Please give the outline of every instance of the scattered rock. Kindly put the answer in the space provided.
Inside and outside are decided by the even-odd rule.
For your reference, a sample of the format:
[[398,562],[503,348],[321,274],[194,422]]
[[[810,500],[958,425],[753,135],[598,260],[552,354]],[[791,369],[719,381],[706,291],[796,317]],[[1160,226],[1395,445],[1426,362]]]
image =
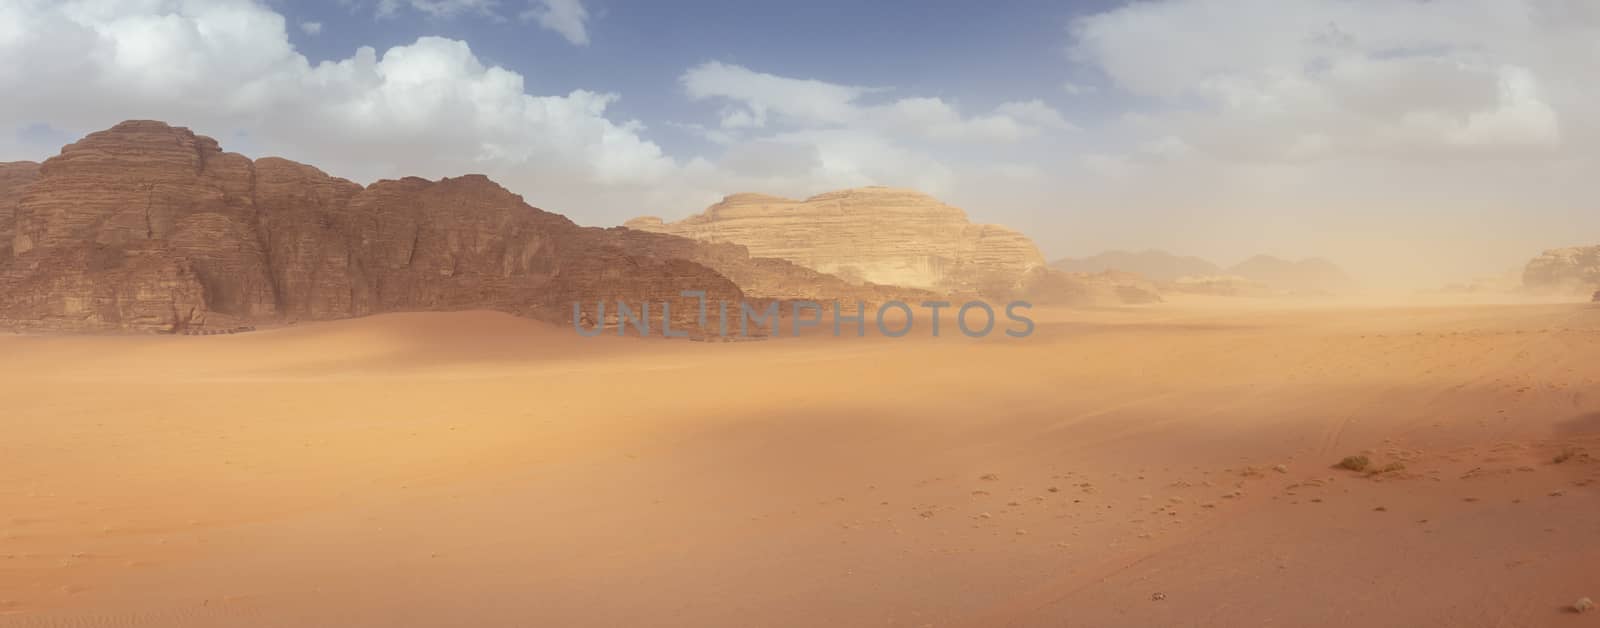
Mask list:
[[1358,472],[1366,470],[1370,465],[1370,459],[1364,455],[1354,455],[1352,456],[1347,456],[1338,463],[1336,467]]

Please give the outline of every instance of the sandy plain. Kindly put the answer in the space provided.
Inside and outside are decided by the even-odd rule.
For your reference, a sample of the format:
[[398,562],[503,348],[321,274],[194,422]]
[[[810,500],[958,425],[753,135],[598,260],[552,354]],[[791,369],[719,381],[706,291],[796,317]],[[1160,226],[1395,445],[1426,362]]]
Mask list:
[[[1031,338],[807,338],[728,343],[578,337],[569,329],[483,312],[390,315],[213,337],[0,337],[0,626],[1551,626],[1593,624],[1567,607],[1600,591],[1600,307],[1583,304],[1256,307],[1218,300],[1113,310],[1039,311]],[[1368,456],[1369,473],[1333,467],[1350,455]]]

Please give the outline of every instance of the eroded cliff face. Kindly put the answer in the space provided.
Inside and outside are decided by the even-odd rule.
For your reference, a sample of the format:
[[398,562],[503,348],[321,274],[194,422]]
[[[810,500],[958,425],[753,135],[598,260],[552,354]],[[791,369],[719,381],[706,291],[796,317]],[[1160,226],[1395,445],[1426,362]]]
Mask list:
[[1522,276],[1523,286],[1528,290],[1544,293],[1588,294],[1600,288],[1600,246],[1557,248],[1546,251],[1525,266]]
[[[627,232],[579,227],[563,217],[537,209],[480,175],[432,181],[414,178],[378,182],[366,188],[302,164],[270,158],[255,161],[220,149],[214,140],[161,122],[131,121],[85,137],[39,167],[36,179],[22,186],[0,184],[0,202],[13,197],[8,256],[0,257],[0,325],[27,329],[176,331],[233,326],[246,322],[342,318],[389,311],[484,308],[560,322],[570,321],[574,301],[593,319],[597,301],[675,301],[673,316],[681,328],[697,316],[680,291],[701,290],[713,299],[739,300],[744,294],[731,280],[693,259],[716,257],[689,240],[664,236],[636,239]],[[743,250],[720,253],[735,265]]]
[[12,242],[15,231],[15,211],[24,189],[38,177],[39,164],[32,162],[0,162],[0,265],[5,264],[12,255]]
[[699,214],[670,224],[649,216],[627,222],[627,228],[677,235],[714,243],[735,243],[747,247],[752,257],[783,259],[816,271],[832,274],[854,283],[871,283],[964,294],[1005,294],[1028,271],[1046,263],[1036,246],[1026,237],[1006,227],[970,223],[963,211],[914,190],[873,187],[830,192],[799,201],[761,194],[739,194],[728,197]]

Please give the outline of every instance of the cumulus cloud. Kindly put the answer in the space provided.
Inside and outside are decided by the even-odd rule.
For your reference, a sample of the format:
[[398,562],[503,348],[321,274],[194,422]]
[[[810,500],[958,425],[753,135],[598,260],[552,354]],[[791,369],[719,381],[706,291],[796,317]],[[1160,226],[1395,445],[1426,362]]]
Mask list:
[[[34,61],[0,65],[0,120],[13,121],[11,141],[0,134],[0,154],[39,159],[37,133],[19,134],[23,126],[73,136],[132,118],[161,119],[214,136],[230,149],[289,157],[362,182],[411,174],[433,178],[482,171],[535,202],[591,223],[615,223],[640,213],[679,215],[702,208],[725,193],[753,190],[801,196],[839,187],[873,184],[917,186],[936,193],[949,189],[956,170],[915,141],[1009,142],[1062,126],[1060,115],[1038,102],[1011,103],[985,115],[965,116],[939,98],[903,98],[879,104],[862,100],[881,90],[773,76],[723,64],[705,64],[682,76],[689,98],[724,107],[709,132],[721,141],[707,158],[668,155],[639,122],[613,117],[617,93],[581,89],[558,94],[531,94],[522,74],[483,62],[466,42],[429,36],[384,50],[363,46],[347,57],[312,63],[290,43],[288,28],[306,28],[254,0],[147,0],[143,2],[27,0],[0,4],[0,57]],[[412,2],[402,7],[448,14],[485,6],[470,2]]]
[[523,19],[537,21],[543,28],[556,32],[575,45],[583,46],[589,43],[587,24],[589,15],[581,0],[535,0],[532,8],[522,14]]
[[320,22],[310,21],[300,22],[300,30],[307,35],[312,36],[320,35],[323,29],[323,24]]
[[997,114],[1009,117],[1022,123],[1035,125],[1042,128],[1060,130],[1073,130],[1077,127],[1066,120],[1057,110],[1037,99],[1027,101],[1002,103],[996,110]]
[[1074,58],[1102,72],[1118,89],[1161,105],[1152,132],[1177,135],[1206,152],[1228,158],[1265,161],[1334,158],[1359,155],[1486,156],[1553,155],[1594,130],[1578,128],[1600,93],[1585,79],[1600,55],[1594,46],[1600,27],[1595,5],[1579,0],[1462,0],[1458,2],[1395,2],[1391,0],[1165,0],[1130,5],[1081,19],[1072,30]]
[[814,79],[786,77],[714,61],[690,68],[679,79],[691,99],[719,101],[727,105],[719,118],[722,130],[767,128],[770,122],[789,128],[855,129],[859,131],[927,139],[1013,142],[1050,131],[1073,128],[1061,114],[1040,100],[1003,103],[989,113],[965,116],[951,103],[935,97],[905,97],[882,103],[867,103],[870,95],[886,93],[889,89],[839,84]]
[[[722,99],[742,107],[735,111],[744,115],[733,118],[743,127],[746,120],[759,123],[750,126],[764,126],[769,112],[799,123],[844,124],[860,116],[856,101],[871,88],[836,84],[810,79],[796,79],[753,71],[741,66],[712,61],[692,68],[679,78],[689,97],[696,100]],[[731,113],[723,116],[725,122],[730,119]]]
[[403,10],[410,10],[432,18],[443,19],[466,15],[475,15],[502,22],[508,19],[503,10],[509,8],[514,12],[516,7],[507,7],[508,3],[526,5],[518,16],[524,21],[537,23],[543,28],[558,34],[574,45],[585,46],[590,42],[587,26],[590,15],[582,0],[375,0],[338,0],[342,5],[358,7],[368,6],[368,1],[375,16],[382,18],[393,18]]
[[640,123],[610,119],[607,112],[619,95],[578,89],[567,94],[529,95],[520,73],[482,63],[465,42],[428,36],[381,52],[365,46],[347,58],[312,64],[288,42],[285,17],[248,0],[118,2],[81,0],[73,2],[13,1],[0,9],[0,57],[37,62],[0,65],[0,119],[80,132],[106,127],[125,118],[156,118],[186,125],[219,137],[226,146],[244,143],[322,166],[339,175],[365,180],[408,174],[436,177],[480,170],[499,177],[519,191],[533,192],[550,185],[554,197],[577,200],[584,192],[611,186],[657,186],[686,168],[644,137]]
[[[993,158],[1005,157],[1005,147],[1074,128],[1062,114],[1041,100],[1006,102],[986,112],[968,115],[943,98],[919,96],[889,97],[891,89],[777,75],[712,60],[689,69],[680,76],[680,83],[689,99],[719,106],[713,125],[683,125],[726,149],[718,164],[728,172],[743,175],[760,171],[766,177],[742,182],[761,185],[766,192],[806,195],[822,189],[878,184],[914,187],[936,195],[954,191],[963,179],[961,169],[967,168],[986,184],[990,175],[1038,171],[1013,164],[1006,168],[992,169]],[[788,167],[788,178],[777,178],[775,169],[756,165],[781,163]],[[771,152],[783,158],[753,159],[756,152]],[[950,148],[962,147],[953,158]]]
[[[393,17],[403,8],[409,8],[433,17],[440,18],[452,17],[464,13],[474,13],[489,16],[496,16],[497,0],[377,0],[375,7],[376,14],[381,17]],[[347,3],[358,0],[340,0]]]
[[1096,93],[1098,90],[1097,86],[1071,81],[1066,81],[1061,84],[1062,91],[1070,95],[1076,96]]
[[[1600,57],[1600,5],[1588,0],[1149,0],[1113,8],[1077,19],[1067,36],[1075,76],[1087,76],[1128,109],[1093,130],[1095,147],[1076,157],[1081,186],[1062,195],[1128,213],[1172,206],[1164,222],[1189,221],[1180,237],[1225,251],[1298,243],[1299,253],[1332,255],[1375,282],[1468,268],[1482,273],[1518,263],[1536,251],[1567,240],[1566,232],[1600,227],[1592,206],[1600,187],[1576,174],[1600,168],[1600,129],[1592,112],[1600,107],[1600,86],[1591,79]],[[1115,219],[1085,216],[1106,234]],[[1470,240],[1480,244],[1465,249],[1452,243]]]

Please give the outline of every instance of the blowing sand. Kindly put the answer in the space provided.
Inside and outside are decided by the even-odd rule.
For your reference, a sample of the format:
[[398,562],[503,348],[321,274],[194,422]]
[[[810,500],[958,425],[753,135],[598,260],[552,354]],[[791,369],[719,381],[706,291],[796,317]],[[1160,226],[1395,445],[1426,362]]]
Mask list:
[[[393,315],[217,337],[0,337],[0,626],[1435,626],[1442,627],[1587,625],[1569,606],[1600,588],[1600,308],[1580,304],[1249,310],[1171,305],[1120,312],[1041,312],[1032,338],[808,338],[729,344],[577,337],[568,329],[487,313]],[[1348,455],[1368,458],[1364,471],[1333,468]]]

